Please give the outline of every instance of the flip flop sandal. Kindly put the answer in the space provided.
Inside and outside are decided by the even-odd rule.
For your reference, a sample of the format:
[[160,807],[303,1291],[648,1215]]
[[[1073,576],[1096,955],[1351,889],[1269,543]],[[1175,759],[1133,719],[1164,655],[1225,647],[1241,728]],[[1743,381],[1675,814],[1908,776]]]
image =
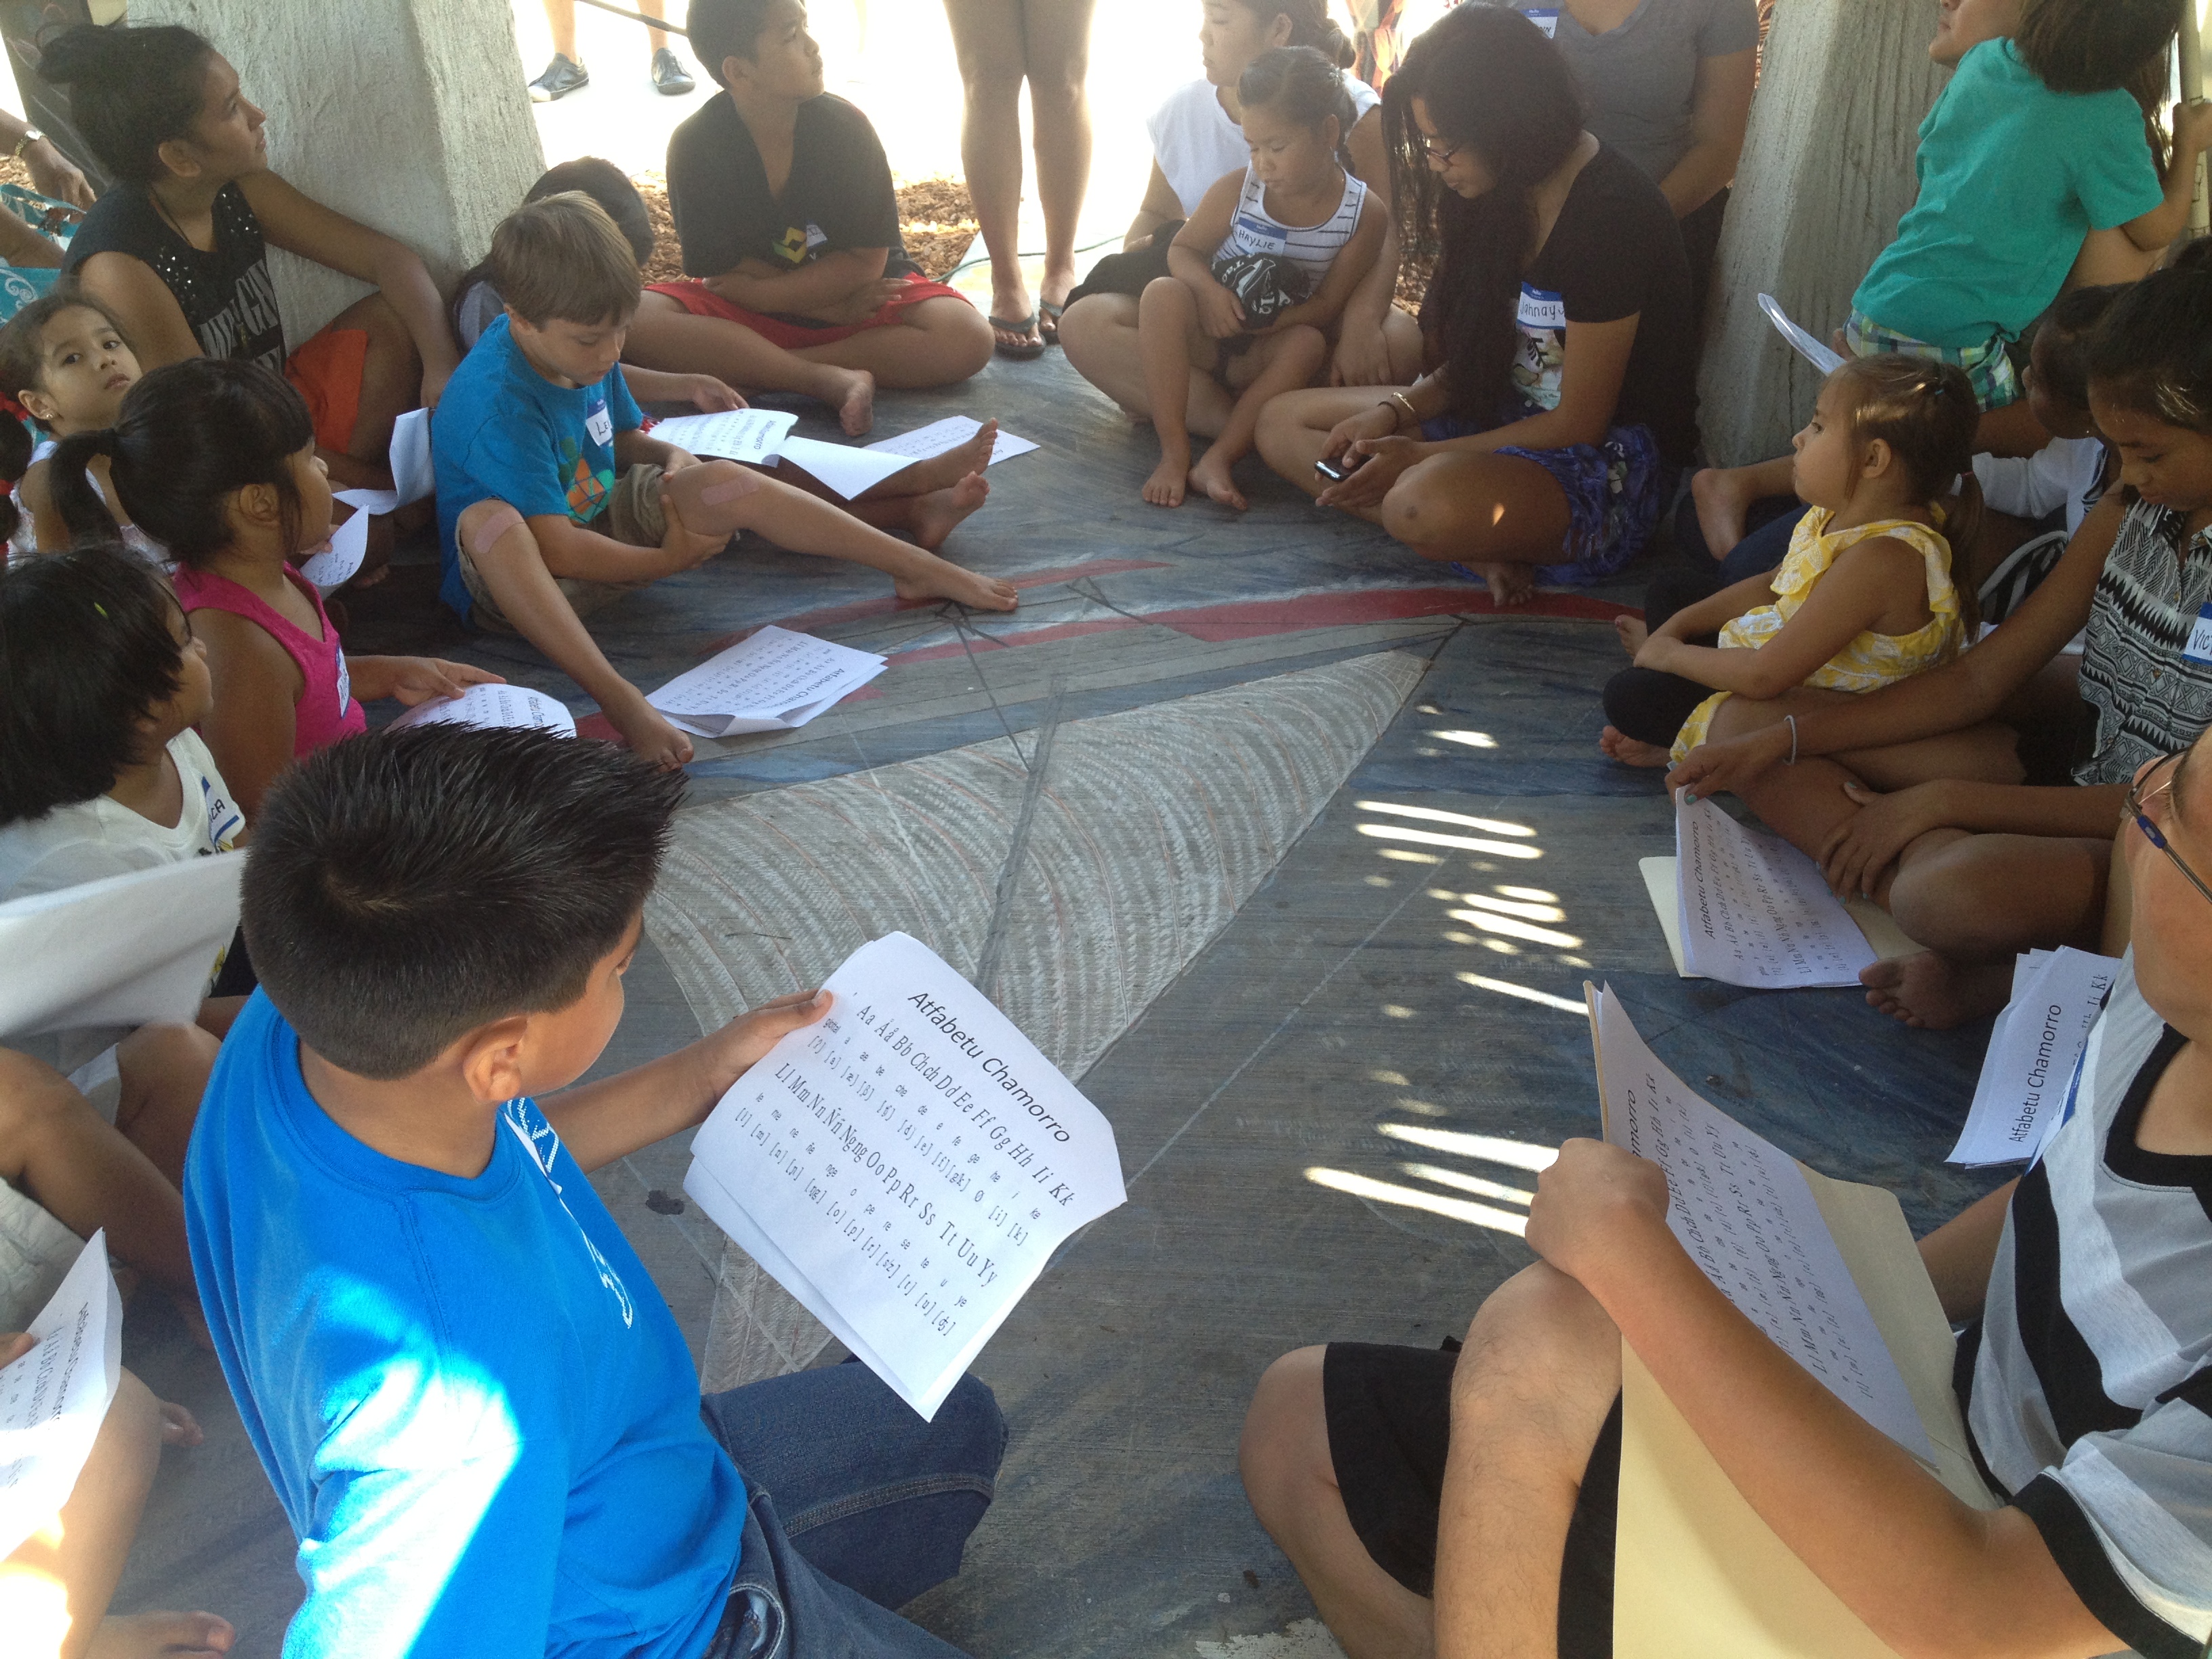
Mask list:
[[998,355],[1017,361],[1033,361],[1042,356],[1047,348],[1042,339],[1035,337],[1038,322],[1038,313],[1033,312],[1020,320],[1009,320],[987,315],[987,320],[994,331],[1033,337],[1017,344],[994,337],[994,349]]
[[1059,305],[1040,301],[1041,316],[1038,332],[1048,348],[1060,344],[1060,332],[1058,325],[1065,310],[1065,303]]

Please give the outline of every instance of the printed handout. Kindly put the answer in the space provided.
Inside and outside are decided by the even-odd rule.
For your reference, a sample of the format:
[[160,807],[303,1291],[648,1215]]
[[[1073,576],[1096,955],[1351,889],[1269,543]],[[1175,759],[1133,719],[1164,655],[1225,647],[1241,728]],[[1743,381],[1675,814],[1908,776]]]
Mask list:
[[1936,1454],[1902,1374],[1842,1255],[1802,1170],[1792,1158],[1695,1094],[1653,1054],[1608,988],[1594,994],[1592,1015],[1607,1140],[1660,1164],[1668,1176],[1668,1226],[1695,1261],[1728,1299],[1841,1400],[1909,1451],[1933,1465]]
[[28,1327],[37,1345],[0,1371],[0,1559],[9,1555],[48,1521],[70,1497],[119,1383],[122,1309],[110,1267],[103,1229],[88,1241],[47,1304]]
[[[866,446],[870,452],[904,457],[910,462],[939,455],[969,440],[980,429],[981,421],[969,416],[953,416],[890,439]],[[1040,447],[1036,442],[1001,429],[997,434],[988,465],[992,465]]]
[[884,657],[769,625],[649,694],[648,702],[680,729],[717,738],[745,732],[796,729],[883,672]]
[[471,686],[457,697],[442,698],[416,706],[393,720],[386,729],[398,730],[424,725],[449,723],[480,728],[519,728],[550,730],[569,738],[577,735],[574,717],[562,703],[548,695],[527,687],[506,684],[481,684]]
[[696,1136],[685,1190],[730,1237],[927,1419],[1071,1235],[1126,1200],[1112,1126],[995,1006],[920,941],[896,932],[860,948],[825,983],[836,1000],[822,1020],[787,1035],[724,1097]]
[[1757,303],[1779,333],[1802,357],[1826,375],[1833,372],[1845,360],[1831,348],[1824,344],[1789,317],[1774,296],[1763,293],[1757,295]]
[[1677,887],[1684,966],[1688,972],[1746,988],[1771,989],[1856,985],[1860,971],[1877,959],[1865,935],[1826,884],[1813,860],[1776,836],[1744,827],[1711,801],[1677,799]]
[[359,489],[337,492],[333,499],[356,509],[343,523],[337,526],[323,548],[300,563],[300,572],[325,596],[355,576],[365,559],[371,517],[395,510],[399,499],[394,492]]
[[799,418],[795,413],[747,408],[730,411],[680,416],[658,421],[650,435],[696,456],[718,458],[763,465],[776,459],[781,443]]
[[868,489],[913,465],[913,457],[881,453],[872,448],[823,442],[803,437],[790,437],[781,445],[781,459],[798,467],[848,501],[857,499]]
[[432,495],[435,487],[431,445],[431,410],[419,408],[400,415],[395,422],[387,459],[393,478],[397,505],[404,506]]
[[1966,1126],[1948,1161],[1972,1167],[2033,1160],[2060,1120],[2071,1079],[2120,968],[2118,959],[2063,946],[2056,951],[2034,951],[2016,959],[2011,1000],[1996,1020]]

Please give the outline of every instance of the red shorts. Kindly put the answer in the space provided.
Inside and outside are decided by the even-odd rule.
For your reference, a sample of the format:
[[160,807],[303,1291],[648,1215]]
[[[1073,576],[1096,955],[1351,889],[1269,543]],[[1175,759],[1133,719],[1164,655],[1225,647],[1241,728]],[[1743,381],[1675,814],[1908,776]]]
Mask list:
[[368,341],[365,330],[325,328],[300,346],[284,365],[285,376],[301,393],[311,412],[318,447],[341,453],[349,450],[357,420]]
[[904,278],[904,291],[861,323],[846,325],[811,326],[745,309],[725,299],[697,278],[647,284],[647,291],[667,296],[692,315],[713,318],[741,325],[781,349],[791,350],[836,343],[872,329],[897,324],[906,308],[930,300],[951,296],[972,303],[951,287],[912,273]]

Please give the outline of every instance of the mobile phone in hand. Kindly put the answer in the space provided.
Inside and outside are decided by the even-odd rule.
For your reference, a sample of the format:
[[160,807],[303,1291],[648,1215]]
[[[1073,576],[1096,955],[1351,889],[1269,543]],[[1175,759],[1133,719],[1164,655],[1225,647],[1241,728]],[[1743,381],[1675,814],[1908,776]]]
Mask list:
[[1325,458],[1316,461],[1315,469],[1321,476],[1333,482],[1343,482],[1372,457],[1368,453],[1354,454],[1348,453],[1334,462]]

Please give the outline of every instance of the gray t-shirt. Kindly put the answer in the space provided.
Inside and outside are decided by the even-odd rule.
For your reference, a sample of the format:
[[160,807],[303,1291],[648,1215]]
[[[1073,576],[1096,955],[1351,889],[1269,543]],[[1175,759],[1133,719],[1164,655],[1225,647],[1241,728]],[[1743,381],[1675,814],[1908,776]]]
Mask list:
[[1555,0],[1493,0],[1524,12],[1548,31],[1580,80],[1589,105],[1588,129],[1624,155],[1655,181],[1662,181],[1692,146],[1692,92],[1699,60],[1751,51],[1759,40],[1755,0],[1644,0],[1623,24],[1595,37]]

